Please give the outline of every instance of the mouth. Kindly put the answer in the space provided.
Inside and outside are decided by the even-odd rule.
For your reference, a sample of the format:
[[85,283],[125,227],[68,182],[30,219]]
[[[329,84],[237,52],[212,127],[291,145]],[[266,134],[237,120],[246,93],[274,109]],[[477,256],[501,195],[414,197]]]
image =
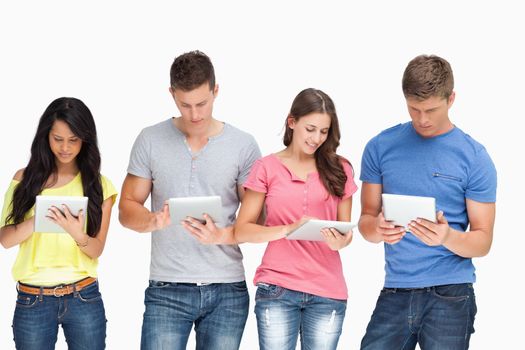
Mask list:
[[319,147],[317,146],[319,145],[311,143],[307,142],[305,142],[307,146],[313,150],[315,150]]
[[59,153],[59,156],[62,158],[67,158],[71,157],[72,154],[64,153]]

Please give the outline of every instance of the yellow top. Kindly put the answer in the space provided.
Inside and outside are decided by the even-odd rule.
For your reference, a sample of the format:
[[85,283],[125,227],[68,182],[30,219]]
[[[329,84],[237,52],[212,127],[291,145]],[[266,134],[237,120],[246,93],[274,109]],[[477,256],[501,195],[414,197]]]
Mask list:
[[[12,274],[14,279],[23,283],[40,286],[49,286],[76,281],[86,277],[97,277],[97,271],[98,259],[93,259],[83,253],[69,234],[65,233],[44,233],[34,232],[31,236],[20,244],[18,254],[12,270]],[[72,181],[60,187],[45,189],[41,192],[42,195],[83,196],[83,191],[80,173]],[[13,193],[19,181],[13,179],[5,195],[0,227],[5,226],[5,219],[11,210]],[[117,193],[112,183],[106,177],[101,176],[104,200],[111,197],[115,203]],[[26,220],[34,216],[34,206],[26,215]]]

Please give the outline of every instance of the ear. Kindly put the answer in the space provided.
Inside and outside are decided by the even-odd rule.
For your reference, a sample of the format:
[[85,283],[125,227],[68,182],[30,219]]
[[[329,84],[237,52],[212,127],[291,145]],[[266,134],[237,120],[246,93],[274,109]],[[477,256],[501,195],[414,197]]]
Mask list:
[[175,95],[175,90],[173,89],[174,88],[170,86],[169,88],[169,92],[172,96],[174,99]]
[[219,86],[220,85],[216,84],[213,90],[213,93],[214,97],[217,97],[219,90]]
[[455,100],[455,92],[453,91],[449,97],[447,102],[448,106],[449,109],[453,104]]
[[291,129],[293,130],[295,126],[296,121],[294,117],[290,115],[289,115],[287,119],[287,126]]

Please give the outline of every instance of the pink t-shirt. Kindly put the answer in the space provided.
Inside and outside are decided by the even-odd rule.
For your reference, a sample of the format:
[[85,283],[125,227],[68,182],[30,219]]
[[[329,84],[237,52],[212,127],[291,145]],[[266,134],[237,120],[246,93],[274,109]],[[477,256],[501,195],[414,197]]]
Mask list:
[[[260,282],[278,285],[285,288],[324,297],[343,300],[348,298],[348,293],[341,262],[339,252],[331,250],[325,242],[290,240],[284,238],[268,243],[261,265],[257,268],[254,280],[254,285]],[[256,161],[243,187],[258,192],[266,193],[265,203],[266,211],[266,226],[272,226],[290,224],[298,220],[304,215],[326,220],[337,220],[337,207],[341,199],[328,193],[321,181],[317,172],[310,173],[305,181],[298,178],[286,167],[276,155],[271,154]],[[353,179],[353,172],[348,162],[343,162],[344,170],[347,176],[343,199],[349,198],[358,189]]]

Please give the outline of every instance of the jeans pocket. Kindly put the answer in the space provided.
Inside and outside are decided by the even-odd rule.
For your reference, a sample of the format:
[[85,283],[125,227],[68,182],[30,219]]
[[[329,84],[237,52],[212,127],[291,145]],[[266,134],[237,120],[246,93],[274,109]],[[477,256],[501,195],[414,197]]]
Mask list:
[[454,284],[450,285],[446,285],[438,286],[434,287],[432,291],[433,295],[439,299],[446,301],[453,302],[462,302],[469,299],[473,292],[473,290],[470,284]]
[[247,291],[247,286],[245,281],[241,281],[239,282],[229,283],[227,284],[231,287],[230,288],[237,292],[243,292]]
[[33,295],[19,292],[17,296],[16,305],[16,307],[27,308],[31,308],[37,305],[38,303],[38,295]]
[[153,280],[149,280],[149,288],[154,289],[160,289],[165,288],[170,286],[171,284],[170,282],[166,282]]
[[89,303],[96,302],[100,301],[102,298],[98,288],[98,282],[94,282],[93,284],[86,287],[79,291],[77,295],[78,295],[78,299],[83,302]]
[[266,300],[279,298],[286,290],[285,288],[276,285],[263,283],[257,283],[257,292],[256,290],[255,300]]

